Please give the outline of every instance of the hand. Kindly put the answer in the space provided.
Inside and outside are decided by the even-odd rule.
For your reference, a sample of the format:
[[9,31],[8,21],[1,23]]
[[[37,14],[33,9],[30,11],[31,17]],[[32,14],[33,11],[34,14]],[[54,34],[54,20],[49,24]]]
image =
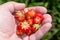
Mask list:
[[51,27],[52,26],[51,23],[52,20],[50,15],[45,13],[47,13],[47,12],[46,8],[42,7],[32,7],[28,9],[32,9],[31,8],[39,12],[42,12],[44,17],[43,24],[41,28],[35,33],[30,36],[23,35],[22,37],[18,37],[16,34],[16,25],[15,20],[13,15],[12,15],[15,11],[20,10],[25,8],[25,4],[12,2],[7,2],[9,3],[6,3],[2,5],[0,5],[0,40],[37,40],[41,39],[44,35],[44,33],[45,35],[47,31],[48,33],[48,31]]

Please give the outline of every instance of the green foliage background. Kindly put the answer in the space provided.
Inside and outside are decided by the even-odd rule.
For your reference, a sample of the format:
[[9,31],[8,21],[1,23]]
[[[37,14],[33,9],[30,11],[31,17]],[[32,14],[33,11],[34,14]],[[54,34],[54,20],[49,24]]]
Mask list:
[[0,0],[0,4],[2,4],[9,1],[13,1],[21,3],[25,3],[26,5],[26,7],[37,6],[43,6],[47,8],[48,10],[48,15],[49,13],[52,17],[53,21],[52,23],[53,25],[51,29],[41,40],[60,40],[60,0]]

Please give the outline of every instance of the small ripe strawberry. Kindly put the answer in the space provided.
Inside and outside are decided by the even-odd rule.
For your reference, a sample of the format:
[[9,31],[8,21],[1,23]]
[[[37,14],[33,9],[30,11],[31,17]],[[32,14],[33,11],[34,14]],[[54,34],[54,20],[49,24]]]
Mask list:
[[32,28],[31,29],[34,34],[39,28],[41,26],[38,24],[34,24]]
[[22,24],[22,29],[24,29],[26,34],[29,35],[31,34],[31,31],[30,26],[27,21],[24,21]]
[[35,33],[37,31],[36,28],[32,27],[31,26],[32,33]]
[[23,22],[19,22],[17,25],[17,30],[18,30],[22,29],[22,25],[21,27],[22,23]]
[[16,20],[20,21],[24,21],[25,19],[25,15],[19,11],[18,11],[15,16]]
[[28,19],[27,21],[30,26],[34,25],[33,24],[33,19]]
[[35,24],[32,26],[38,30],[40,26],[39,24]]
[[20,22],[17,26],[17,29],[22,31],[24,34],[26,30],[29,31],[28,33],[25,34],[30,34],[30,30],[29,30],[30,26],[27,21],[22,21],[24,22]]
[[26,18],[28,19],[33,18],[36,14],[36,12],[35,11],[31,9],[32,10],[30,10],[26,13],[25,14]]
[[26,29],[25,30],[30,27],[30,26],[27,21],[24,21],[21,26],[22,26],[22,29]]
[[29,28],[25,30],[25,32],[27,35],[31,35],[32,33],[30,26]]
[[17,30],[19,30],[23,33],[26,31],[23,29],[22,28],[21,24],[22,26],[22,22],[19,22],[17,26]]
[[41,13],[37,13],[36,16],[39,16],[41,18],[41,22],[42,22],[44,18],[42,14]]
[[41,24],[43,20],[43,15],[37,13],[34,19],[33,18],[33,22],[37,24]]
[[41,18],[37,16],[37,17],[34,18],[33,22],[37,24],[40,24],[41,22]]
[[19,22],[17,26],[19,30],[20,29],[24,29],[25,30],[30,27],[30,26],[27,21],[22,21],[24,22]]
[[20,30],[16,30],[16,34],[19,35],[23,35],[23,32]]

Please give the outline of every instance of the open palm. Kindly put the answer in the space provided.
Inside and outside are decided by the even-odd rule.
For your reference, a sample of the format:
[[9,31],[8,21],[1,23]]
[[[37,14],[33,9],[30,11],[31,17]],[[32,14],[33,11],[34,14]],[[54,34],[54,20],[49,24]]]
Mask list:
[[13,15],[12,15],[15,11],[20,10],[25,8],[25,5],[20,3],[11,2],[7,2],[9,3],[6,3],[2,5],[0,5],[0,40],[38,40],[42,38],[47,31],[48,33],[48,31],[51,27],[51,22],[52,20],[50,15],[45,13],[47,13],[47,12],[46,8],[42,7],[32,7],[28,8],[31,9],[31,8],[37,11],[38,12],[42,12],[44,17],[44,18],[41,28],[35,33],[30,36],[24,35],[20,37],[16,35],[16,23]]

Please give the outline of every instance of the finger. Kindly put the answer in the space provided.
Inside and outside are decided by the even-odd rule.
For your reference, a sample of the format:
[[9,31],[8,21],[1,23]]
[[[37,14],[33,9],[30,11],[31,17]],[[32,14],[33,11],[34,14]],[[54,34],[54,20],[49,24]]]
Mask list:
[[44,19],[42,23],[42,24],[49,23],[53,22],[52,21],[52,17],[48,14],[44,14],[43,17],[44,15]]
[[35,34],[33,34],[28,38],[31,40],[36,40],[36,38]]
[[21,40],[23,39],[15,34],[13,34],[10,38],[10,40]]
[[25,8],[25,4],[24,3],[20,3],[12,2],[8,2],[4,4],[3,3],[2,8],[7,9],[11,12],[18,11],[16,10],[24,9]]
[[23,40],[29,40],[29,35],[28,37],[25,33],[22,37]]
[[44,35],[45,34],[47,33],[52,26],[52,24],[51,23],[47,23],[42,26],[41,27],[35,34],[37,40],[42,38]]
[[29,36],[27,36],[22,39],[24,40],[29,40]]
[[47,13],[47,9],[45,7],[39,6],[35,6],[37,7],[29,7],[29,9],[33,9],[36,10],[36,11],[44,14]]

